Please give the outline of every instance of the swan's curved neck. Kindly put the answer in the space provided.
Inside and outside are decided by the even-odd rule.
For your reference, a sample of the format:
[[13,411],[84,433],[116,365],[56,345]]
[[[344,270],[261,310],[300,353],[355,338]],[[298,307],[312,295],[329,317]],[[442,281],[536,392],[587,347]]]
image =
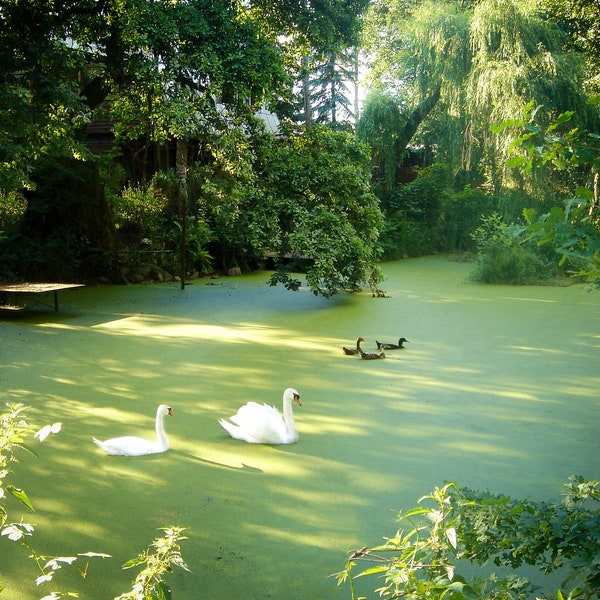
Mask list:
[[157,413],[156,418],[155,425],[156,433],[159,445],[162,449],[167,450],[169,449],[169,443],[166,434],[164,426],[164,414]]
[[296,434],[292,403],[292,397],[285,395],[283,401],[283,416],[287,431],[290,436],[294,436]]

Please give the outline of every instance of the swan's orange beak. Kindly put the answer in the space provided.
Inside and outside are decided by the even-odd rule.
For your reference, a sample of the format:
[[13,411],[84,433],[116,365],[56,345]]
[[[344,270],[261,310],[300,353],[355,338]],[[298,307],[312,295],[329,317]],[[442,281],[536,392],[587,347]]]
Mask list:
[[301,399],[300,401],[300,396],[296,394],[294,394],[294,401],[300,406],[302,406]]
[[174,413],[173,413],[171,408],[169,407],[168,411],[168,415],[170,416],[174,416]]

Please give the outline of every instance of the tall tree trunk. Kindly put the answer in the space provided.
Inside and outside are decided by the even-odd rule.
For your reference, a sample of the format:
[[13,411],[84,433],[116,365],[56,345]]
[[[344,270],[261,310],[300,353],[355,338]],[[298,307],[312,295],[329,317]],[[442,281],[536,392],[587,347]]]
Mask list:
[[354,120],[356,124],[359,118],[359,53],[357,48],[354,51]]
[[187,188],[188,153],[188,145],[186,140],[177,139],[176,144],[176,176],[182,187]]
[[181,224],[181,240],[180,253],[181,257],[180,274],[181,290],[185,289],[185,283],[186,263],[185,259],[186,251],[186,240],[187,234],[186,230],[188,210],[187,178],[188,156],[188,148],[187,141],[178,138],[176,144],[176,175],[179,182],[179,192]]
[[600,205],[600,172],[595,171],[593,177],[593,199],[589,211],[589,216],[592,218]]
[[437,86],[432,93],[426,98],[414,109],[398,139],[398,148],[401,153],[406,148],[414,136],[420,124],[428,115],[433,109],[439,100],[441,92],[440,86]]
[[303,105],[304,119],[306,127],[309,128],[313,126],[312,109],[310,98],[311,94],[310,89],[310,79],[308,67],[308,57],[302,57],[302,93]]
[[335,81],[333,77],[330,84],[331,100],[331,123],[336,123],[336,90]]

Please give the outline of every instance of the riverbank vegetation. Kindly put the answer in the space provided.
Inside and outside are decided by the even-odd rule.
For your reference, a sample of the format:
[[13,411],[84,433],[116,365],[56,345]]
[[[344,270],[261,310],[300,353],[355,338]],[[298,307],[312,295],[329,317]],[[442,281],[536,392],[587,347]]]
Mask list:
[[[454,483],[448,483],[420,499],[416,508],[398,513],[400,529],[381,545],[373,548],[365,547],[352,552],[345,569],[338,574],[339,583],[349,582],[352,600],[356,600],[354,580],[362,577],[377,578],[379,583],[376,591],[381,598],[476,598],[480,600],[498,598],[510,599],[543,598],[593,600],[598,598],[600,572],[597,559],[600,542],[597,532],[600,495],[600,481],[589,481],[580,476],[572,476],[564,486],[562,503],[551,503],[517,499],[459,487]],[[533,565],[546,575],[558,571],[564,574],[562,585],[558,590],[540,588],[516,572],[522,565]],[[465,565],[474,564],[479,565],[478,576],[464,576]],[[501,572],[493,572],[492,562]]]
[[[475,275],[483,281],[537,282],[557,272],[599,281],[599,98],[597,34],[598,5],[588,0],[519,0],[346,2],[338,0],[316,8],[266,0],[245,5],[226,2],[103,2],[92,6],[81,0],[50,10],[44,1],[12,0],[1,9],[0,125],[0,276],[4,279],[79,279],[122,282],[192,276],[215,271],[237,273],[267,265],[277,270],[272,281],[296,290],[300,282],[292,272],[303,272],[314,293],[328,295],[380,284],[378,260],[443,252],[460,252],[477,256]],[[493,273],[485,264],[498,262],[499,252],[504,255],[502,273]],[[364,103],[347,86],[368,85]],[[492,217],[501,235],[482,237]],[[533,272],[520,272],[525,262]]]

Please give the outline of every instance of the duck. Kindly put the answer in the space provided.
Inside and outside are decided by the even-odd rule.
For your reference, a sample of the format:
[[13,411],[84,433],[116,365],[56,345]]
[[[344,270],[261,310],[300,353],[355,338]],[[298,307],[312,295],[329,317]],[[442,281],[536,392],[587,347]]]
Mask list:
[[363,352],[361,347],[360,346],[360,342],[365,341],[361,339],[363,338],[359,338],[358,346],[361,359],[366,360],[384,359],[386,357],[384,352],[382,350],[378,353],[367,353]]
[[92,441],[108,455],[135,456],[141,456],[166,452],[170,447],[165,431],[164,424],[165,415],[174,416],[171,406],[160,404],[157,409],[155,423],[156,436],[158,441],[148,440],[140,437],[130,436],[126,436],[114,438],[102,441],[92,437]]
[[289,444],[296,443],[300,437],[295,428],[292,403],[294,401],[301,407],[300,394],[296,389],[289,387],[283,393],[283,418],[276,408],[265,403],[261,404],[251,401],[239,408],[236,414],[231,417],[229,421],[220,418],[219,423],[229,434],[232,438],[252,444]]
[[404,349],[404,343],[410,343],[404,336],[398,339],[398,344],[388,343],[376,341],[378,349],[383,350],[387,350]]
[[356,348],[349,348],[344,346],[343,349],[343,353],[346,355],[355,355],[359,353],[359,342],[364,341],[363,338],[359,337],[356,341]]

